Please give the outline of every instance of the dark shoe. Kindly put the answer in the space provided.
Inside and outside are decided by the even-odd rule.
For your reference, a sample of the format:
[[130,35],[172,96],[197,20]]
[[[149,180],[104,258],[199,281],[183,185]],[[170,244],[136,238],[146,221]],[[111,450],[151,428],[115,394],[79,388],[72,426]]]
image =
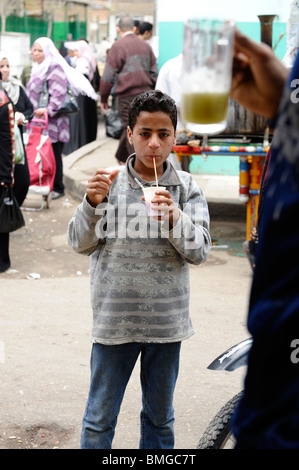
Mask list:
[[63,193],[59,193],[54,191],[52,191],[51,195],[51,199],[54,200],[59,198],[65,196],[65,195],[64,191]]
[[0,265],[0,273],[4,273],[5,272],[10,268],[10,264],[6,264],[8,265]]

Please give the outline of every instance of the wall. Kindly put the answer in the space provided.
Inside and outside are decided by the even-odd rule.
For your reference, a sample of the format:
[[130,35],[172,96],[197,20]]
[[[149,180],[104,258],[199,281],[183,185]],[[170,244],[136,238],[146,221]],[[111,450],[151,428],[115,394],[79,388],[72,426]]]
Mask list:
[[0,48],[1,54],[8,56],[11,71],[11,75],[20,76],[23,68],[30,60],[29,52],[31,43],[30,42],[30,35],[25,33],[20,33],[7,32],[3,33],[0,33]]
[[[284,57],[286,50],[286,24],[289,14],[290,0],[251,0],[245,3],[238,0],[189,0],[172,0],[170,9],[169,7],[169,0],[157,0],[157,15],[159,38],[159,68],[169,59],[179,54],[182,50],[184,22],[191,17],[212,17],[233,19],[239,28],[243,32],[253,39],[260,41],[260,22],[257,15],[268,14],[276,14],[277,16],[273,22],[272,43],[273,48],[276,44],[275,52],[280,59]],[[194,157],[190,167],[191,171],[197,173],[234,175],[238,175],[239,171],[239,159],[236,157],[221,157],[213,156],[209,157],[204,162],[201,156]]]

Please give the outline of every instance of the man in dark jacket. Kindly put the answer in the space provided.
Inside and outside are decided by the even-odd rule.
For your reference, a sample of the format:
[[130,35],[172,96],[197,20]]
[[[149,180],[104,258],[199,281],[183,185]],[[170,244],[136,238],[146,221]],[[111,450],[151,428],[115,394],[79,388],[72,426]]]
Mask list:
[[120,162],[126,162],[128,156],[134,151],[127,139],[128,111],[129,105],[134,97],[147,90],[154,89],[158,73],[156,59],[151,47],[147,42],[139,38],[134,32],[134,22],[130,17],[126,16],[120,19],[117,29],[120,39],[115,42],[110,49],[107,56],[105,68],[101,78],[100,91],[102,112],[106,113],[108,109],[108,99],[112,89],[116,81],[115,93],[117,97],[118,106],[124,128],[121,136],[116,154],[116,159]]

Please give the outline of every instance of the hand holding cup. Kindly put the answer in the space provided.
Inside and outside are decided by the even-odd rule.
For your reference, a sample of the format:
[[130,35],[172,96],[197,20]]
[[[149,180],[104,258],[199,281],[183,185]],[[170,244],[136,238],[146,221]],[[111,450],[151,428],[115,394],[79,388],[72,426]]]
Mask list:
[[143,189],[144,193],[143,199],[146,204],[147,212],[148,216],[152,217],[157,220],[169,220],[170,225],[173,226],[176,224],[179,218],[179,211],[177,207],[174,202],[172,197],[168,190],[164,187],[160,187],[152,186],[154,187],[145,188]]

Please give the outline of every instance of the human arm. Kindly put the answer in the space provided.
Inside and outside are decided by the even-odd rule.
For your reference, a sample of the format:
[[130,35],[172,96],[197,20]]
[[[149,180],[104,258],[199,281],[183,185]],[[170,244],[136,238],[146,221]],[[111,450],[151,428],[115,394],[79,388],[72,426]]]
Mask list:
[[33,118],[34,114],[34,109],[32,104],[28,97],[26,91],[22,88],[24,87],[20,86],[20,94],[19,99],[16,105],[17,112],[16,114],[16,118],[18,125],[26,125]]
[[108,99],[115,82],[118,66],[116,61],[113,47],[112,54],[110,49],[109,55],[106,60],[104,71],[100,81],[100,88],[101,108],[104,113],[108,108]]
[[157,60],[154,54],[151,49],[150,54],[150,59],[151,61],[149,73],[152,83],[152,88],[154,89],[155,87],[158,75]]
[[[156,219],[161,220],[165,220],[169,222],[170,228],[174,227],[177,223],[180,217],[180,212],[173,199],[169,191],[165,189],[166,190],[157,190],[154,197],[151,202],[153,204],[158,204],[162,206],[161,209],[163,215],[160,216]],[[145,200],[144,196],[142,200]]]
[[88,256],[96,250],[100,245],[104,243],[104,239],[100,239],[96,231],[96,225],[103,216],[104,215],[100,213],[88,203],[86,195],[85,194],[83,201],[77,208],[68,225],[67,232],[67,239],[70,246],[75,252]]
[[269,46],[263,43],[259,43],[252,40],[236,29],[235,34],[235,47],[233,68],[232,83],[230,95],[233,99],[251,111],[269,118],[274,118],[277,114],[285,82],[288,75],[288,71],[283,65]]
[[104,115],[105,114],[106,114],[109,108],[108,104],[106,101],[105,103],[101,103],[101,109]]
[[59,111],[65,99],[67,92],[67,79],[65,74],[62,68],[59,64],[54,64],[50,66],[49,72],[47,78],[47,82],[49,97],[49,101],[47,107],[43,108],[39,108],[35,110],[35,114],[39,117],[43,117],[46,113],[51,117],[55,116]]
[[113,181],[119,170],[114,170],[110,172],[106,170],[98,170],[90,179],[87,185],[86,194],[82,202],[77,209],[68,226],[67,234],[68,242],[74,251],[82,254],[89,255],[96,250],[99,246],[105,242],[105,239],[99,235],[100,232],[96,230],[96,225],[103,217],[105,212],[106,200],[108,193]]
[[96,207],[103,202],[106,197],[115,178],[118,172],[117,169],[111,171],[99,169],[88,181],[86,192],[88,201],[92,207]]

